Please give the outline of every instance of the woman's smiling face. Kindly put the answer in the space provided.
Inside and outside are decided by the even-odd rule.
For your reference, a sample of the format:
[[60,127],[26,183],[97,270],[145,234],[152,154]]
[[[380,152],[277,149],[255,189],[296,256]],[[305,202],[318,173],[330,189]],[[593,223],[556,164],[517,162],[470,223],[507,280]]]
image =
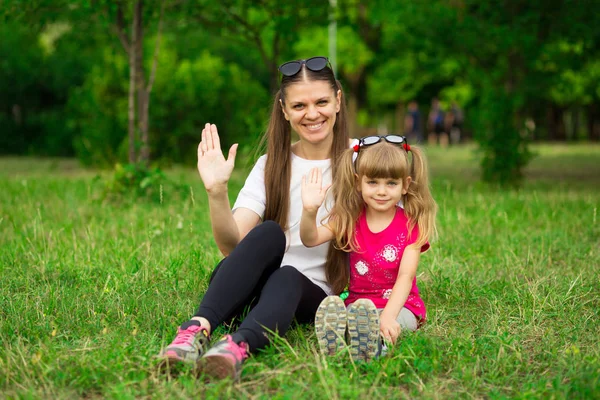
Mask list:
[[282,109],[286,120],[290,122],[291,127],[298,135],[301,141],[305,141],[312,144],[322,144],[325,142],[330,145],[333,140],[333,130],[336,120],[336,115],[340,111],[341,91],[334,92],[331,87],[326,81],[317,80],[315,81],[300,81],[293,84],[286,88],[285,97],[285,102],[282,103]]

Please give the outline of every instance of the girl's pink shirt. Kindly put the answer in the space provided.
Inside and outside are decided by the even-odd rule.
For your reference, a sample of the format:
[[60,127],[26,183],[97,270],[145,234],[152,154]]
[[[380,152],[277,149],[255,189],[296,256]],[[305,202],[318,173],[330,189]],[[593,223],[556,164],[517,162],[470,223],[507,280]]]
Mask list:
[[[405,248],[417,240],[419,232],[416,225],[408,235],[408,220],[402,208],[397,207],[395,216],[389,226],[382,231],[377,233],[371,232],[367,224],[366,215],[364,209],[359,217],[356,228],[356,240],[359,248],[359,252],[351,252],[349,256],[350,272],[349,295],[345,302],[348,305],[361,298],[371,299],[377,308],[385,308],[397,278],[400,264]],[[420,297],[415,276],[408,298],[404,306],[416,315],[420,325],[426,320],[426,311],[424,303]],[[421,247],[421,252],[428,250],[431,244],[427,243]]]

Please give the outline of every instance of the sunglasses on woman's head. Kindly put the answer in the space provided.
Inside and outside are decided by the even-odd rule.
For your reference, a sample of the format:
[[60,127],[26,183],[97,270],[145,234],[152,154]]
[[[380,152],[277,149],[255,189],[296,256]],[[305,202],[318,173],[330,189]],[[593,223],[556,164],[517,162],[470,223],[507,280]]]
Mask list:
[[304,60],[296,60],[287,62],[283,64],[278,68],[282,75],[289,77],[293,76],[299,72],[304,64],[310,70],[314,72],[318,72],[322,70],[327,66],[329,62],[328,58],[319,56],[318,57],[314,57]]

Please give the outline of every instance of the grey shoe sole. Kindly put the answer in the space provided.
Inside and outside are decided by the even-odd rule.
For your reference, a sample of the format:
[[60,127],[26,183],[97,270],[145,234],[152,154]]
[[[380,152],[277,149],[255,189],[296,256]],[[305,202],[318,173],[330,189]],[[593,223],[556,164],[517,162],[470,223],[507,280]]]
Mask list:
[[359,299],[348,307],[348,320],[347,322],[349,334],[349,344],[351,356],[354,361],[362,361],[367,362],[373,359],[378,355],[379,347],[379,336],[380,328],[378,311],[372,301],[365,299]]
[[341,298],[337,296],[328,296],[320,304],[315,315],[315,331],[321,353],[325,355],[335,355],[344,345],[344,338],[346,329],[347,315],[345,304]]

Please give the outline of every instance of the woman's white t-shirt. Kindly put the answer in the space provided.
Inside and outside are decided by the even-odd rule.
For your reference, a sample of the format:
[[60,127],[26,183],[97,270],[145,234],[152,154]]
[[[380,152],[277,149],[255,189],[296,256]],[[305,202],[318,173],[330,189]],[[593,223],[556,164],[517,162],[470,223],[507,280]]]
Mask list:
[[[288,223],[288,229],[285,233],[287,246],[286,251],[281,265],[289,265],[294,267],[306,276],[314,283],[323,289],[329,295],[333,294],[327,282],[324,269],[329,243],[310,248],[305,247],[300,240],[300,221],[303,208],[301,196],[301,185],[302,177],[307,174],[313,167],[321,168],[323,175],[323,186],[331,184],[332,179],[331,164],[330,160],[307,160],[299,157],[292,153],[291,163],[292,161],[290,188],[290,203]],[[233,210],[240,208],[246,208],[255,212],[262,219],[264,215],[266,204],[266,196],[264,180],[264,172],[267,156],[263,155],[258,160],[249,175],[233,206]],[[317,216],[317,224],[319,225],[333,205],[333,197],[330,190],[323,205],[319,208]]]

